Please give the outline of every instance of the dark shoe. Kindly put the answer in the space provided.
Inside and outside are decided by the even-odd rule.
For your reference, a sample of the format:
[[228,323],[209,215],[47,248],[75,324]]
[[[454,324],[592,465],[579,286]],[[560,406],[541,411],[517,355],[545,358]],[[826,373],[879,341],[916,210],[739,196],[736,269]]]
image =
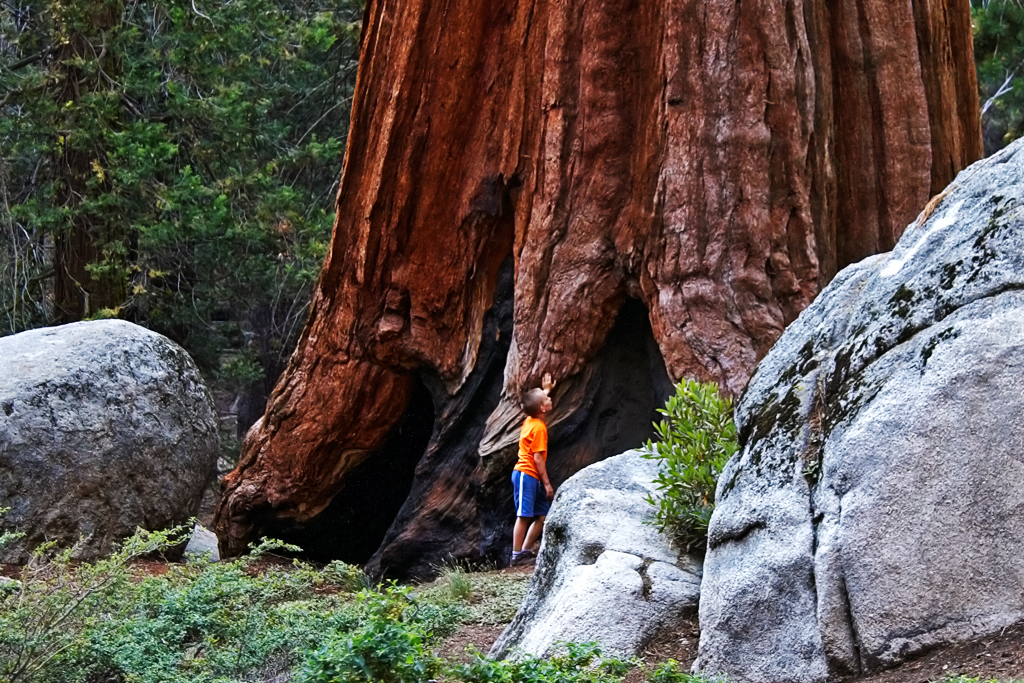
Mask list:
[[524,550],[512,560],[511,559],[510,566],[522,566],[534,564],[536,560],[536,554],[530,550]]

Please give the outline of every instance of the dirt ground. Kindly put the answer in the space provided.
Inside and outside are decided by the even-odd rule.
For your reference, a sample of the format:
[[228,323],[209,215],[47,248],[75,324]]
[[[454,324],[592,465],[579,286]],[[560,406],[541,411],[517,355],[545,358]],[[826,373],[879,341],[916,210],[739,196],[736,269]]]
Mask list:
[[868,676],[847,679],[843,683],[923,683],[958,675],[986,680],[993,679],[1000,681],[1024,681],[1024,622],[1005,629],[999,634],[973,641],[939,648],[919,655],[893,669]]

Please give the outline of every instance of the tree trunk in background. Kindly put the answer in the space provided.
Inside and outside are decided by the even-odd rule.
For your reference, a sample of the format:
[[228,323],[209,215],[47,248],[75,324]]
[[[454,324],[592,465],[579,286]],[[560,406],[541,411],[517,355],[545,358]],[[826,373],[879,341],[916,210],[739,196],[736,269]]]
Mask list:
[[[124,234],[124,225],[111,228],[79,208],[83,201],[111,191],[103,175],[107,162],[105,151],[95,142],[100,137],[83,131],[82,122],[73,120],[66,121],[60,142],[61,152],[56,164],[61,181],[55,185],[62,194],[63,205],[72,216],[67,230],[55,236],[54,253],[54,311],[57,321],[62,324],[79,321],[104,309],[115,309],[125,302],[125,284],[115,277],[95,277],[88,267],[101,261],[103,245],[113,242],[131,243]],[[57,100],[60,104],[77,102],[86,94],[109,88],[110,78],[117,76],[117,57],[107,54],[106,45],[121,15],[120,0],[103,0],[86,7],[55,7],[52,11],[54,20],[64,34],[64,39],[54,52],[59,91]],[[79,63],[84,61],[105,72],[107,80],[96,73],[86,73]]]
[[521,418],[517,398],[548,370],[559,380],[551,426],[551,467],[556,484],[584,465],[640,444],[673,380],[689,377],[718,381],[732,395],[740,392],[759,358],[840,267],[891,247],[929,198],[981,153],[968,0],[759,0],[469,1],[371,0],[366,10],[362,54],[333,242],[300,344],[226,483],[216,522],[224,553],[239,554],[257,534],[293,538],[315,554],[365,562],[378,573],[421,577],[444,558],[501,559],[511,518],[509,473]]

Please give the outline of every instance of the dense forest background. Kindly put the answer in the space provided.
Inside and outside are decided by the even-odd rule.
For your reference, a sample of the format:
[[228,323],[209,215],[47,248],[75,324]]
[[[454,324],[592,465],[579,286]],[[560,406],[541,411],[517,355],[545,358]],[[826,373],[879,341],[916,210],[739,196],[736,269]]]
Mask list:
[[1024,133],[1024,0],[972,0],[972,20],[974,31],[974,46],[982,111],[982,129],[986,156],[1001,149]]
[[3,0],[0,19],[0,336],[50,324],[118,316],[161,332],[187,348],[207,374],[222,385],[256,388],[257,404],[285,365],[305,318],[310,290],[328,249],[357,62],[362,0],[233,1]]
[[[358,56],[362,0],[169,0],[0,0],[0,335],[63,322],[117,316],[157,330],[183,345],[220,387],[256,397],[238,419],[243,430],[263,411],[261,401],[283,368],[306,316],[310,291],[328,249]],[[986,154],[1001,148],[1024,133],[1024,5],[1021,0],[978,0],[971,2]]]

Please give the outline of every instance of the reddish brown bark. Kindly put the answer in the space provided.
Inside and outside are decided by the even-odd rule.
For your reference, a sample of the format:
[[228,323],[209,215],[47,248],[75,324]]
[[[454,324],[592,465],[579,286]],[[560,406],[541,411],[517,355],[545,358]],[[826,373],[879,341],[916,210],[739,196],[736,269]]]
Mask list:
[[[933,192],[981,152],[967,0],[759,0],[646,0],[446,2],[371,0],[367,9],[361,63],[333,243],[304,336],[260,423],[249,435],[239,467],[227,480],[216,524],[225,552],[240,553],[249,537],[284,520],[299,523],[314,517],[342,490],[353,467],[380,444],[402,413],[414,375],[431,384],[437,423],[408,501],[375,560],[378,569],[402,564],[399,557],[455,549],[463,556],[479,556],[496,532],[482,501],[495,486],[521,418],[515,397],[548,370],[561,380],[552,432],[561,424],[573,468],[605,455],[579,435],[614,361],[598,361],[624,300],[639,300],[649,313],[651,332],[668,377],[712,379],[738,394],[758,359],[841,266],[890,247]],[[503,328],[492,308],[502,260],[512,256],[511,349],[500,359]],[[488,388],[480,351],[506,368],[500,397]],[[487,424],[455,429],[456,422],[486,403]]]

